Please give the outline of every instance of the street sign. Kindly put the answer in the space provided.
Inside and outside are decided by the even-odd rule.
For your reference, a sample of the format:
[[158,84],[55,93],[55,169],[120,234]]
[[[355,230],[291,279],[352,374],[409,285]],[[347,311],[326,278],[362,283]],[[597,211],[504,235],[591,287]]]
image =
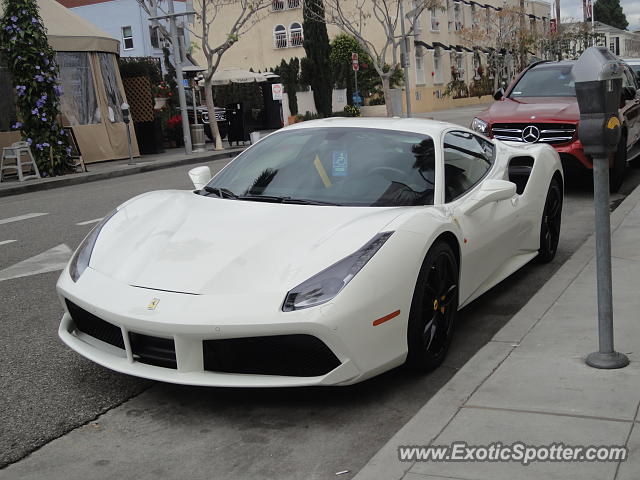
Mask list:
[[351,58],[353,62],[357,62],[358,60],[358,53],[353,52],[351,55]]
[[283,98],[283,86],[280,82],[276,84],[272,84],[272,99],[275,100],[282,100]]
[[356,61],[352,63],[352,67],[354,71],[358,71],[359,69],[359,65],[357,61]]

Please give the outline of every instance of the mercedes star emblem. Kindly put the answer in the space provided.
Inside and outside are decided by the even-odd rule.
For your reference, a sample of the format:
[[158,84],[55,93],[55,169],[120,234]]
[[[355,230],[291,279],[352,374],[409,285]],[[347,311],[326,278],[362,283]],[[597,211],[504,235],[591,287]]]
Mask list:
[[530,143],[534,143],[539,140],[540,136],[540,130],[535,126],[532,125],[525,128],[522,133],[522,138],[525,142]]

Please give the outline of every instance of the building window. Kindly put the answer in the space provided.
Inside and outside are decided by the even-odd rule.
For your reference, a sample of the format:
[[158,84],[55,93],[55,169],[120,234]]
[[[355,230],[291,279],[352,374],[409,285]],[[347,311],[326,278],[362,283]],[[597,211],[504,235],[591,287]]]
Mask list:
[[152,47],[157,49],[161,48],[160,35],[159,27],[149,26],[150,42]]
[[271,10],[275,12],[292,9],[300,8],[301,4],[301,0],[272,0],[272,5]]
[[274,29],[274,48],[287,48],[288,44],[287,33],[286,28],[282,25],[277,25]]
[[486,33],[489,34],[490,34],[491,30],[491,15],[490,8],[486,8]]
[[536,30],[536,21],[535,17],[531,17],[533,18],[530,18],[530,29],[533,34]]
[[476,9],[476,6],[473,2],[471,5],[471,12],[472,28],[474,29],[478,28],[479,24],[479,22],[478,13]]
[[431,8],[430,10],[431,30],[434,31],[439,31],[439,22],[437,18],[437,12],[436,8]]
[[434,73],[433,71],[434,80],[434,84],[443,84],[442,69],[442,58],[441,54],[440,47],[436,47],[434,50],[433,59]]
[[610,37],[609,43],[609,47],[610,51],[616,55],[620,55],[620,50],[619,37]]
[[[421,21],[420,17],[422,14],[422,10],[419,15],[415,15],[413,18],[413,32],[416,34],[420,34],[422,30]],[[412,0],[411,4],[411,8],[414,12],[416,10],[420,7],[419,6],[416,0]]]
[[122,27],[123,49],[126,50],[130,50],[134,48],[132,29],[131,26],[124,26],[126,27]]
[[461,7],[459,3],[454,3],[454,28],[457,32],[458,31],[462,30],[463,24],[462,20]]
[[303,33],[302,26],[297,22],[291,24],[289,32],[290,42],[290,47],[297,47],[303,45]]
[[415,60],[416,80],[416,84],[420,85],[424,85],[425,83],[424,60],[423,56],[422,47],[418,46],[415,50]]

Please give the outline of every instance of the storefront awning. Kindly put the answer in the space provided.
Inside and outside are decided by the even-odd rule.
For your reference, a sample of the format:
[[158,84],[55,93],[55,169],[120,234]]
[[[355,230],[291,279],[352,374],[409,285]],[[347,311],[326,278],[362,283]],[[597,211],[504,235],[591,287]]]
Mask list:
[[435,47],[425,42],[420,40],[413,41],[415,46],[420,46],[426,49],[433,50]]

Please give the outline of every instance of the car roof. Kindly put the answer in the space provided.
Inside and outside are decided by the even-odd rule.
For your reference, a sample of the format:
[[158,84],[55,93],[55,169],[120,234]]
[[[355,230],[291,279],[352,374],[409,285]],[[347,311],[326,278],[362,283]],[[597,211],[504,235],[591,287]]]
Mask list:
[[531,68],[539,68],[539,67],[543,68],[549,66],[554,66],[552,67],[559,66],[559,67],[566,66],[572,66],[576,64],[576,60],[565,60],[561,61],[542,61],[533,65]]
[[425,118],[375,117],[333,117],[329,118],[307,121],[294,124],[285,129],[287,130],[309,128],[338,127],[349,128],[371,128],[409,132],[429,135],[433,138],[437,137],[444,129],[454,128],[458,130],[473,132],[467,128],[454,124]]
[[623,58],[622,60],[627,63],[637,65],[635,64],[640,64],[640,58]]

